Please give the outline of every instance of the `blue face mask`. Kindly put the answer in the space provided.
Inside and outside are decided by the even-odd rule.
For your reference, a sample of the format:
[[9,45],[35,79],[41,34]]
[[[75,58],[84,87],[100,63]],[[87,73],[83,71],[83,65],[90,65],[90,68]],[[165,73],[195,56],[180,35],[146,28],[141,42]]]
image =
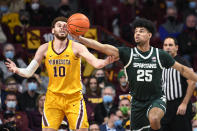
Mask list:
[[122,127],[122,120],[117,120],[114,122],[114,126],[117,128],[118,127]]
[[37,84],[33,82],[29,82],[28,85],[28,90],[31,91],[35,91],[37,88]]
[[6,13],[8,11],[8,7],[6,6],[0,6],[0,10],[2,13]]
[[106,103],[111,103],[113,99],[112,96],[108,95],[105,95],[103,98],[103,102]]
[[166,6],[169,7],[173,7],[174,6],[174,2],[172,1],[166,1]]
[[11,59],[13,59],[14,55],[14,52],[12,51],[9,51],[5,52],[5,57]]
[[15,108],[16,106],[16,101],[7,101],[7,104],[6,104],[8,108]]
[[193,128],[193,131],[197,131],[197,128]]
[[196,6],[196,2],[192,1],[190,2],[189,3],[189,8],[194,9]]

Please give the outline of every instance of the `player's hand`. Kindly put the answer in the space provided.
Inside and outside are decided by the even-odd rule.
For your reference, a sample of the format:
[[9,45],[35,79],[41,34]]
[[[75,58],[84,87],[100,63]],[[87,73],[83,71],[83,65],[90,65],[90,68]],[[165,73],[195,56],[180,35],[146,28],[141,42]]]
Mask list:
[[187,107],[187,104],[183,103],[182,102],[179,106],[176,114],[179,115],[185,115]]
[[78,41],[80,41],[80,37],[82,36],[78,36],[73,34],[69,31],[68,30],[69,35],[74,39]]
[[106,64],[110,64],[114,62],[115,61],[115,57],[113,56],[109,56],[105,59],[106,63]]
[[9,59],[5,59],[7,60],[5,63],[6,67],[7,65],[8,70],[14,73],[16,73],[16,72],[18,68],[17,68],[15,63]]

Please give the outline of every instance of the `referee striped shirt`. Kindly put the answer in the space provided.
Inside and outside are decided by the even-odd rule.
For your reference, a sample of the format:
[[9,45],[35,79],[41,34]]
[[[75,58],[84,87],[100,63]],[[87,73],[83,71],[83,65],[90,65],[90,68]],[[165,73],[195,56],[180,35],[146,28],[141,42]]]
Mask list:
[[[180,72],[175,69],[171,68],[167,69],[163,69],[162,77],[163,85],[163,89],[165,94],[168,101],[170,101],[174,100],[178,98],[182,98],[185,97],[186,92],[187,88],[188,84],[187,86],[187,81],[180,73]],[[174,57],[175,60],[180,63],[190,68],[191,68],[190,64],[184,59],[178,55]]]

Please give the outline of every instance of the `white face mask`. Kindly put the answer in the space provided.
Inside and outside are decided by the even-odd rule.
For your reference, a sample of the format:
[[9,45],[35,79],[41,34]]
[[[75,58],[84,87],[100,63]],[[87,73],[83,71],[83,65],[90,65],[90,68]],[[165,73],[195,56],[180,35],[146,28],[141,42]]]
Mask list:
[[32,2],[31,7],[33,10],[38,10],[39,8],[39,4],[37,3],[33,3]]
[[15,108],[16,106],[16,101],[7,101],[7,107],[10,108]]
[[66,131],[64,129],[60,129],[57,131]]
[[121,86],[126,86],[127,84],[127,82],[121,82],[121,84],[120,82]]

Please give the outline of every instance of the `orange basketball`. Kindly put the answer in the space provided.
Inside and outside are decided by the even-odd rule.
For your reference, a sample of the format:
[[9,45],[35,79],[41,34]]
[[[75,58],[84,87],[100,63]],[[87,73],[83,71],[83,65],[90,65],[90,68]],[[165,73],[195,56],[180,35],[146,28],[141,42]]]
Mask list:
[[69,31],[73,34],[79,36],[77,35],[82,35],[86,33],[88,30],[90,26],[90,23],[88,17],[83,14],[79,13],[75,13],[77,14],[74,14],[68,18],[67,27]]

